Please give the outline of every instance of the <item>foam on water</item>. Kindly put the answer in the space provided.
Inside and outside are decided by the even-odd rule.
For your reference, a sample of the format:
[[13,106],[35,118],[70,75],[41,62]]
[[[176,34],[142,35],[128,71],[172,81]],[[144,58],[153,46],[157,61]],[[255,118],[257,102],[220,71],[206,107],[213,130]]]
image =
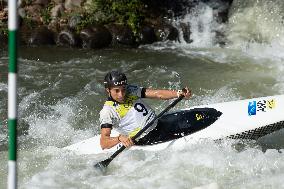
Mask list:
[[198,99],[194,99],[194,102],[197,102],[201,104],[209,104],[225,102],[237,100],[241,99],[239,98],[241,97],[237,95],[235,91],[234,93],[234,89],[232,86],[228,85],[227,86],[223,86],[223,87],[215,91],[210,91],[204,92],[205,94],[201,96],[195,97]]
[[[7,135],[3,133],[0,133],[0,145],[1,145],[5,143],[6,143],[7,139]],[[1,128],[2,126],[2,122],[0,126]],[[1,151],[1,150],[0,149],[0,151]]]
[[5,83],[0,82],[0,146],[1,146],[6,143],[7,138],[7,134],[6,136],[7,129],[6,124],[7,118],[6,114],[7,110],[6,111],[7,101],[8,85]]
[[[185,47],[198,48],[211,48],[219,45],[217,40],[221,36],[219,34],[224,32],[225,25],[218,20],[219,19],[217,15],[222,12],[228,8],[228,4],[224,2],[216,0],[210,0],[205,3],[199,1],[194,7],[189,10],[187,14],[177,19],[175,19],[173,23],[179,30],[180,35],[179,40],[181,45]],[[188,36],[192,42],[188,44],[186,42],[184,39],[184,36]],[[184,24],[188,27],[190,31],[184,29]]]
[[165,189],[176,188],[188,188],[199,187],[204,188],[208,187],[233,188],[263,188],[267,187],[274,188],[280,188],[283,186],[282,179],[279,179],[283,172],[284,168],[284,155],[276,150],[268,150],[265,152],[258,148],[245,147],[240,150],[236,149],[237,142],[228,140],[219,143],[215,143],[211,141],[205,141],[176,150],[171,148],[158,152],[136,151],[126,151],[120,154],[109,166],[106,174],[102,175],[91,167],[95,162],[100,160],[102,157],[96,158],[89,156],[80,157],[73,154],[65,154],[57,153],[50,159],[49,163],[44,170],[37,172],[34,176],[22,184],[23,188],[59,188],[64,185],[67,188],[138,188],[161,188]]
[[268,70],[274,70],[274,78],[278,81],[272,88],[276,90],[282,95],[284,91],[284,87],[283,83],[284,79],[283,73],[284,51],[284,24],[283,20],[284,12],[283,10],[284,6],[284,2],[279,0],[275,1],[267,1],[263,0],[255,1],[243,1],[235,0],[231,9],[228,30],[228,38],[231,42],[228,48],[238,48],[253,58],[257,64],[262,64]]
[[76,103],[76,99],[65,99],[54,105],[48,106],[49,112],[44,118],[38,117],[37,113],[33,114],[26,118],[26,121],[30,124],[28,132],[30,138],[37,140],[39,144],[46,146],[64,146],[68,143],[76,142],[93,136],[93,132],[87,129],[85,130],[76,130],[72,127],[72,123],[74,119],[76,119],[77,108]]
[[[234,0],[230,13],[229,22],[228,38],[231,42],[233,46],[238,47],[242,47],[246,44],[252,43],[256,43],[269,45],[284,46],[284,26],[283,19],[284,11],[283,13],[284,2],[281,0],[260,0],[256,1],[252,0],[245,1],[239,0]],[[262,54],[261,52],[257,54]]]
[[0,92],[3,91],[8,92],[8,85],[4,83],[1,83],[0,81]]
[[[197,4],[189,13],[182,17],[174,20],[174,25],[179,28],[180,38],[180,42],[166,42],[143,46],[145,48],[174,52],[181,56],[201,58],[206,62],[230,64],[235,64],[242,67],[242,72],[250,71],[249,75],[263,74],[263,77],[268,77],[276,81],[276,85],[270,86],[275,92],[273,93],[283,94],[284,90],[284,77],[283,73],[284,51],[284,24],[283,20],[284,14],[284,1],[280,0],[272,1],[260,0],[256,1],[252,0],[245,1],[239,0],[234,0],[229,13],[229,19],[228,23],[219,23],[215,15],[227,6],[215,0],[218,5],[212,6],[212,1]],[[191,43],[186,43],[183,39],[184,34],[181,25],[186,24],[190,26],[190,34]],[[221,33],[225,34],[223,40],[218,38],[217,33]],[[225,39],[225,43],[221,49],[219,43]]]
[[[168,149],[158,152],[136,151],[126,151],[120,154],[109,166],[105,176],[93,169],[93,164],[109,156],[95,157],[91,155],[79,156],[72,153],[63,152],[58,148],[89,138],[98,133],[98,113],[103,103],[104,87],[100,83],[107,70],[117,68],[128,73],[130,78],[146,87],[179,89],[183,85],[182,78],[189,79],[192,72],[186,72],[198,67],[200,73],[204,69],[213,75],[204,75],[203,82],[197,75],[193,82],[203,84],[199,87],[195,87],[194,95],[192,99],[182,102],[174,108],[178,109],[203,104],[209,104],[240,99],[250,96],[261,96],[267,94],[284,93],[283,61],[284,57],[283,23],[281,19],[284,4],[282,0],[270,1],[260,0],[256,1],[252,0],[246,1],[234,0],[228,24],[220,24],[215,18],[217,9],[210,4],[200,3],[190,12],[182,18],[176,19],[175,24],[182,34],[180,23],[190,24],[192,43],[188,44],[180,38],[181,42],[164,42],[142,47],[141,53],[145,47],[152,50],[167,52],[174,57],[172,61],[180,57],[184,57],[188,59],[181,59],[180,70],[174,66],[157,63],[157,56],[150,57],[138,53],[129,55],[119,51],[116,57],[108,52],[104,55],[70,59],[57,62],[46,62],[41,59],[34,60],[20,59],[23,63],[22,78],[24,85],[19,91],[21,97],[19,111],[20,118],[27,126],[27,134],[21,137],[28,145],[19,152],[19,170],[25,170],[20,173],[20,188],[34,189],[57,188],[107,188],[156,188],[237,188],[283,188],[284,156],[283,150],[278,151],[274,149],[264,151],[255,144],[242,147],[236,141],[226,140],[216,143],[209,141],[205,141],[179,149]],[[283,130],[274,135],[263,139],[259,143],[267,144],[280,143],[279,148],[283,148],[283,142],[278,140],[283,136]],[[217,33],[226,31],[227,43],[221,48],[219,44]],[[168,102],[151,102],[158,113]],[[0,93],[7,93],[7,86],[1,79],[0,86]],[[6,132],[0,132],[0,141],[7,141]],[[212,88],[208,86],[213,78],[218,84]],[[200,66],[186,63],[199,60]],[[37,90],[29,89],[29,84],[37,86]],[[82,83],[73,80],[74,77],[80,78]],[[55,71],[50,74],[45,75],[51,68]],[[222,74],[222,78],[213,74]],[[218,69],[212,71],[213,65]],[[7,61],[7,57],[0,60]]]

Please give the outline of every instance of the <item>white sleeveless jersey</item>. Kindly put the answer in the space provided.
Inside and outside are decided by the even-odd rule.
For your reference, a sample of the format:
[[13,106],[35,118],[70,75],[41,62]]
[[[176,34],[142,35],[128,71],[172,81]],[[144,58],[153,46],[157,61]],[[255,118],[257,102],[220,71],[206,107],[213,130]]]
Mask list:
[[142,128],[153,119],[154,119],[155,115],[154,111],[141,99],[141,92],[142,88],[135,86],[131,85],[127,85],[126,92],[126,98],[124,103],[120,103],[113,101],[106,101],[103,108],[100,112],[100,119],[101,125],[106,124],[110,124],[121,134],[126,135],[133,136]]

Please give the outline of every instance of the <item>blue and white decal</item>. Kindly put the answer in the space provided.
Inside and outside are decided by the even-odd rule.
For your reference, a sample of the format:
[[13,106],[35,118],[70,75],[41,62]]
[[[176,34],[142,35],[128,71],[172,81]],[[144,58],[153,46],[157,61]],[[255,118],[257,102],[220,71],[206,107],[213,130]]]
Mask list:
[[256,115],[256,101],[251,101],[250,103],[249,101],[248,108],[248,114],[249,116]]
[[248,103],[248,114],[249,116],[256,115],[258,111],[259,112],[266,112],[270,110],[275,108],[276,104],[276,101],[273,99],[269,100],[265,100],[251,101]]

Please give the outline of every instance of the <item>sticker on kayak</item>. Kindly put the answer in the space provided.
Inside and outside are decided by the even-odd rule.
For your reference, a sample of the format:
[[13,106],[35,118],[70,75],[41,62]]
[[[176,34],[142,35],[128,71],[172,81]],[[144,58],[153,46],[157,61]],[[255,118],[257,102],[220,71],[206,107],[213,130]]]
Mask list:
[[272,100],[264,100],[254,101],[250,101],[248,105],[248,114],[249,116],[256,115],[258,111],[259,112],[266,112],[270,110],[275,108],[276,104],[276,102],[273,98]]
[[196,113],[196,120],[198,121],[204,119],[204,116],[202,114]]

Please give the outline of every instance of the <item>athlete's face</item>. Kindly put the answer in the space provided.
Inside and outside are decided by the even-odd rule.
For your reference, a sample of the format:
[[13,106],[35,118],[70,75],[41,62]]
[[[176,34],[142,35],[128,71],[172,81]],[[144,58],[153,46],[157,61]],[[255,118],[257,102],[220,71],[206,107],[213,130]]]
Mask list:
[[117,86],[113,87],[109,88],[111,89],[107,89],[107,91],[111,96],[114,100],[120,103],[123,103],[125,99],[126,91],[126,86]]

